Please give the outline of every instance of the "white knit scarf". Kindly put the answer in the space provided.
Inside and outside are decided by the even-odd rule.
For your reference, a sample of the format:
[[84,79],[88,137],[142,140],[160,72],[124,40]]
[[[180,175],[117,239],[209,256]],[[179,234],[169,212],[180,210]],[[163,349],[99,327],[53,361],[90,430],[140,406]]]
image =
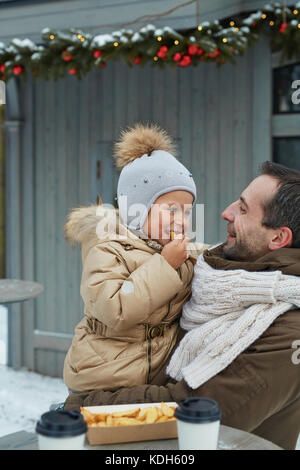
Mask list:
[[242,352],[250,345],[273,323],[276,318],[289,310],[300,306],[300,277],[284,275],[280,271],[268,272],[249,272],[241,269],[237,270],[217,270],[208,265],[201,254],[194,268],[194,276],[192,284],[192,297],[184,306],[180,324],[183,329],[189,331],[184,337],[175,351],[167,369],[167,374],[178,381],[184,378],[188,385],[193,389],[197,388],[225,368]]

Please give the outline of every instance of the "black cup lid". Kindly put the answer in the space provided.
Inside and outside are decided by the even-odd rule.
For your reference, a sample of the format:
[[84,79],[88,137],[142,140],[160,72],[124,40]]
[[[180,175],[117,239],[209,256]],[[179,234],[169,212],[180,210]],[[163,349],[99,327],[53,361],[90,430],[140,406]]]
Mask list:
[[51,437],[61,437],[76,436],[85,433],[87,429],[86,423],[81,413],[77,411],[71,410],[59,410],[55,411],[50,411],[43,414],[38,422],[36,426],[36,432],[43,435]]
[[188,398],[180,402],[178,406],[175,411],[175,417],[182,421],[193,423],[199,423],[212,422],[217,421],[221,419],[221,412],[217,402],[211,399],[202,397],[195,397],[191,398]]

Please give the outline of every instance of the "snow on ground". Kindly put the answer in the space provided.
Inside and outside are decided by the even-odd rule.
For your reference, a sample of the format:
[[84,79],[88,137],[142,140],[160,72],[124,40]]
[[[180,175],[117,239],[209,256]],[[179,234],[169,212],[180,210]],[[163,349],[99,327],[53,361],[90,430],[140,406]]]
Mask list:
[[0,365],[0,437],[4,435],[23,430],[30,432],[34,431],[36,423],[42,414],[48,411],[51,404],[64,402],[68,395],[68,391],[62,379],[49,377],[22,369],[20,371],[16,371],[4,365]]
[[7,309],[2,305],[0,305],[0,439],[1,436],[23,430],[30,432],[34,431],[36,423],[42,414],[49,410],[51,404],[64,402],[69,392],[62,379],[48,377],[23,369],[16,371],[6,366],[7,360]]

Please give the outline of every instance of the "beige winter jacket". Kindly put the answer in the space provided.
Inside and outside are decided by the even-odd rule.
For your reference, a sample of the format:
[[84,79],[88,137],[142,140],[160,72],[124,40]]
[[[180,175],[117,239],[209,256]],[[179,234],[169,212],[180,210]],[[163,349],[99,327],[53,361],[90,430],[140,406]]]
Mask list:
[[[82,276],[80,292],[84,302],[84,316],[75,329],[75,335],[65,360],[64,369],[64,381],[69,388],[76,391],[86,391],[94,389],[114,390],[119,388],[149,383],[158,372],[161,366],[167,362],[176,343],[179,329],[178,323],[183,305],[190,298],[194,261],[207,246],[199,243],[190,244],[190,257],[177,271],[161,256],[159,248],[153,248],[144,240],[136,236],[118,221],[118,210],[110,209],[95,205],[73,209],[65,226],[66,238],[82,245]],[[117,221],[117,231],[113,226]]]

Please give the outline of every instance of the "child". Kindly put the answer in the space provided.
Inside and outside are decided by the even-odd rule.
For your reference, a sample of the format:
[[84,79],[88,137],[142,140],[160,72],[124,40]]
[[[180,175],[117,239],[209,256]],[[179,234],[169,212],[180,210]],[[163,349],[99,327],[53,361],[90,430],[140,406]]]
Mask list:
[[[121,139],[116,145],[116,162],[121,171],[118,184],[118,210],[95,205],[73,209],[65,226],[66,238],[82,244],[82,258],[83,268],[80,292],[84,302],[84,316],[75,329],[75,335],[64,363],[64,380],[70,391],[79,392],[97,389],[109,390],[149,383],[168,361],[176,343],[179,330],[179,319],[183,305],[190,298],[195,258],[206,246],[202,244],[189,244],[195,248],[194,255],[188,253],[187,246],[189,239],[184,236],[189,223],[191,208],[196,199],[196,188],[191,174],[173,155],[173,146],[167,134],[156,126],[137,125],[122,134]],[[112,230],[111,222],[116,215],[117,225]]]

